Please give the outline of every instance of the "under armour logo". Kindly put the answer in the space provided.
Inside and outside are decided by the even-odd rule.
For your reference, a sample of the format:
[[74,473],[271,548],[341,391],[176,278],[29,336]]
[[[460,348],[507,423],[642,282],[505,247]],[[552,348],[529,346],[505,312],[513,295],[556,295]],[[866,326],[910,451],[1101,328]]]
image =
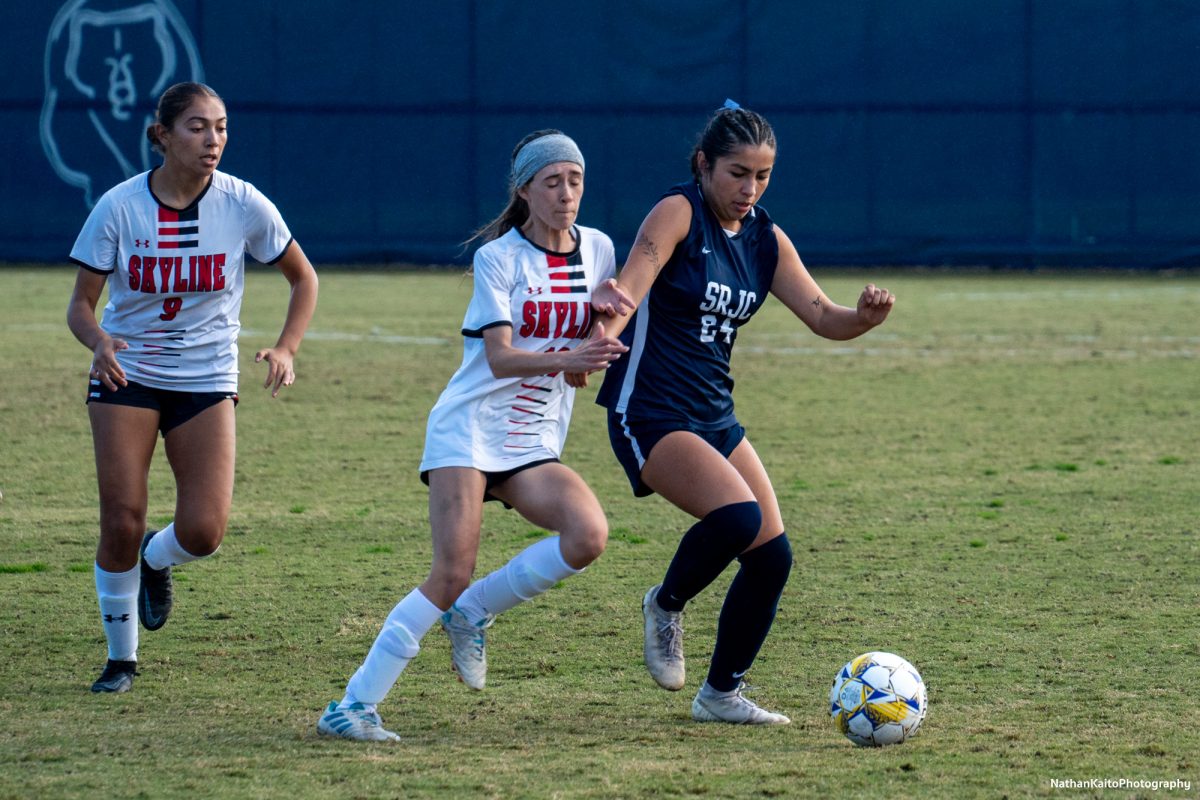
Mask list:
[[121,615],[118,617],[111,614],[104,614],[102,619],[106,622],[125,622],[129,621],[131,615],[127,613]]
[[135,247],[144,248],[149,248],[151,241],[149,240],[135,239]]
[[525,290],[527,295],[539,295],[543,293],[543,287],[529,287]]

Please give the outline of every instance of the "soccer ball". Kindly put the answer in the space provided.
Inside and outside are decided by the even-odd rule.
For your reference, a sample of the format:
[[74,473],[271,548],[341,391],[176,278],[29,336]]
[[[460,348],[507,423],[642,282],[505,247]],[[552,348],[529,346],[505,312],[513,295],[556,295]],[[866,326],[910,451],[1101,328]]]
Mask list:
[[855,744],[863,746],[880,746],[900,743],[916,734],[926,714],[927,706],[926,688],[920,674],[906,659],[892,653],[873,651],[861,655],[847,663],[836,675],[830,693],[830,714],[837,728]]

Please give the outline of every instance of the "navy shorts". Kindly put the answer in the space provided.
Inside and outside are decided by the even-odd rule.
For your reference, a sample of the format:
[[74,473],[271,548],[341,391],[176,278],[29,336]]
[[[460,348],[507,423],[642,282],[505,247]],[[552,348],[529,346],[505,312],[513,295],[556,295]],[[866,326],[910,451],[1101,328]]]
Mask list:
[[163,435],[225,399],[232,399],[236,408],[238,401],[237,392],[192,392],[157,389],[132,381],[127,382],[126,386],[118,386],[115,392],[107,389],[101,381],[89,380],[89,388],[86,402],[120,405],[151,409],[160,412],[159,429]]
[[[507,510],[513,507],[491,494],[490,490],[517,474],[525,470],[548,463],[561,463],[559,458],[548,458],[527,463],[509,470],[495,472],[481,471],[485,478],[485,487],[484,502],[492,501],[501,502]],[[420,472],[420,479],[425,485],[429,486],[429,470]]]
[[640,474],[653,447],[668,434],[677,431],[686,431],[697,435],[727,459],[745,437],[745,428],[735,421],[725,428],[713,431],[700,430],[686,421],[676,420],[636,421],[628,419],[625,415],[610,410],[608,414],[609,437],[615,455],[625,471],[635,496],[644,497],[655,492],[641,480]]

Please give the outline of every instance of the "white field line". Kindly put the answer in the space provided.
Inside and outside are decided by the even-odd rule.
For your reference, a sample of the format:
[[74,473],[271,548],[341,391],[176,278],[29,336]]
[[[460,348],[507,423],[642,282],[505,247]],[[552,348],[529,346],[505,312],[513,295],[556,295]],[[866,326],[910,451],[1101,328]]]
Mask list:
[[1019,302],[1069,300],[1101,300],[1119,302],[1157,298],[1200,300],[1200,285],[1176,285],[1106,288],[1097,287],[1029,289],[946,291],[931,295],[931,299],[955,301],[1014,301]]
[[[448,345],[457,343],[455,339],[440,337],[423,337],[385,334],[376,332],[365,334],[335,331],[310,330],[305,335],[305,340],[318,341],[341,341],[372,342],[388,344],[437,345]],[[0,332],[9,333],[51,333],[60,332],[68,334],[65,324],[53,323],[0,323]],[[241,336],[253,338],[270,336],[267,332],[249,328],[242,328]]]
[[1152,358],[1170,358],[1193,359],[1200,358],[1200,349],[1144,350],[1085,348],[956,348],[952,347],[926,348],[899,347],[895,348],[858,348],[846,346],[828,347],[767,347],[738,345],[734,351],[735,360],[738,353],[759,355],[811,357],[815,356],[844,357],[848,356],[952,360],[961,357],[981,357],[1011,359],[1077,360],[1098,357],[1123,360],[1134,360]]
[[[763,333],[749,334],[734,349],[735,354],[790,356],[875,357],[943,358],[975,354],[1012,359],[1034,356],[1068,358],[1101,356],[1122,359],[1133,359],[1146,357],[1191,359],[1200,357],[1200,336],[1144,336],[1107,342],[1104,338],[1086,334],[1066,334],[1055,344],[1039,339],[1037,346],[1027,346],[1025,337],[1009,334],[969,334],[931,339],[925,344],[894,333],[872,332],[865,344],[795,345],[786,342],[800,339],[804,335]],[[309,341],[330,341],[434,347],[457,346],[459,338],[397,335],[374,332],[365,334],[340,331],[310,330],[304,338]],[[66,333],[64,325],[48,323],[0,323],[0,333]],[[248,338],[264,338],[274,334],[243,327],[241,335]],[[761,342],[773,339],[786,341],[776,344],[750,344],[746,339]]]
[[[943,358],[977,354],[1010,359],[1018,359],[1032,356],[1070,359],[1092,357],[1097,354],[1117,359],[1158,358],[1200,358],[1200,337],[1161,336],[1141,336],[1133,343],[1127,341],[1113,342],[1107,345],[1095,337],[1067,335],[1062,338],[1057,346],[1022,346],[1021,338],[1014,335],[968,335],[950,338],[940,337],[925,347],[898,334],[870,334],[871,344],[844,344],[821,346],[739,343],[733,352],[745,354],[787,356],[874,357]],[[310,331],[305,338],[320,341],[350,341],[370,343],[436,346],[457,345],[454,339],[435,337],[419,337],[377,334],[355,334],[333,331]],[[795,338],[790,334],[764,334],[755,338]],[[1172,345],[1171,349],[1161,349],[1154,345]],[[1131,348],[1129,344],[1139,344],[1143,347]],[[248,336],[259,332],[242,331]]]
[[[305,341],[339,341],[394,344],[437,346],[455,344],[454,340],[443,337],[423,337],[387,334],[374,332],[366,334],[335,331],[311,330],[305,333]],[[258,337],[269,335],[264,332],[253,329],[242,328],[241,336]]]

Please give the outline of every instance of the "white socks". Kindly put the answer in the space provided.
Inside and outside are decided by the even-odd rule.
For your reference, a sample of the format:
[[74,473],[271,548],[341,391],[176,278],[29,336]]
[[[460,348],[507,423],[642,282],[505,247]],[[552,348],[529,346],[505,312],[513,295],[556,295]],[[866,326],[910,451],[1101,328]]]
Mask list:
[[458,599],[455,604],[469,620],[481,620],[490,615],[496,615],[543,593],[560,581],[581,571],[570,567],[562,557],[559,536],[553,536],[538,541],[517,555],[504,566],[472,584]]
[[108,643],[108,659],[120,661],[137,661],[138,617],[136,605],[140,581],[140,571],[137,565],[127,572],[111,573],[94,564],[94,575],[103,629]]
[[[112,660],[137,661],[138,629],[137,599],[140,583],[140,567],[136,564],[130,571],[116,573],[108,572],[94,565],[95,582],[103,628],[108,644],[108,658]],[[172,522],[153,536],[143,557],[150,568],[159,569],[195,561],[201,558],[187,552],[179,543]]]
[[189,553],[180,545],[176,536],[173,521],[153,536],[146,548],[143,558],[146,564],[157,571],[169,566],[176,566],[200,559],[207,556],[196,556]]
[[420,640],[444,613],[425,597],[418,589],[414,589],[393,608],[364,661],[349,681],[345,696],[339,706],[343,708],[354,702],[360,702],[372,706],[381,703],[406,666],[418,653]]
[[[382,702],[407,665],[419,652],[419,642],[444,613],[415,588],[393,608],[363,663],[351,678],[339,707],[344,708],[357,701],[372,707]],[[546,591],[559,581],[580,571],[568,566],[561,555],[558,536],[552,536],[531,545],[499,569],[472,584],[455,603],[468,619],[481,619],[507,610]]]

